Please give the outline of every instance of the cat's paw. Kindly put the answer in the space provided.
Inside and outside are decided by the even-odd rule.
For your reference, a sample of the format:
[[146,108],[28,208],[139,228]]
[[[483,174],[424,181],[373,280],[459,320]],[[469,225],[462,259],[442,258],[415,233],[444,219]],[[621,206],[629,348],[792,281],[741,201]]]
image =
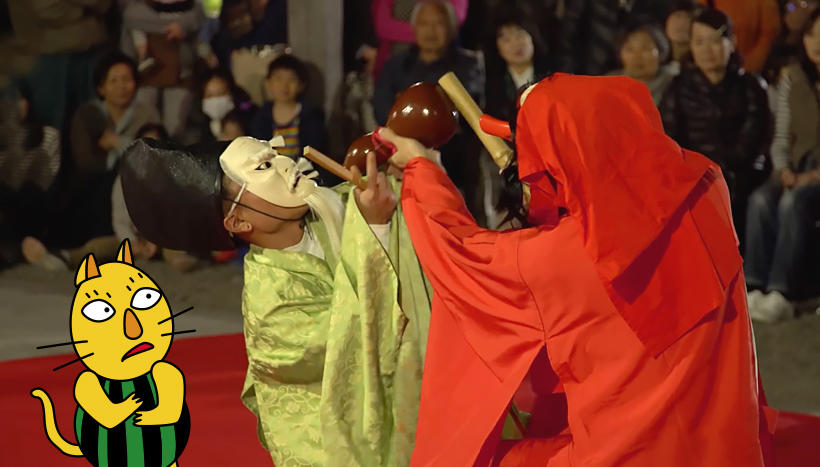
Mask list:
[[142,405],[143,401],[138,397],[133,392],[129,397],[125,399],[122,403],[125,407],[129,408],[129,412],[133,413],[135,411]]

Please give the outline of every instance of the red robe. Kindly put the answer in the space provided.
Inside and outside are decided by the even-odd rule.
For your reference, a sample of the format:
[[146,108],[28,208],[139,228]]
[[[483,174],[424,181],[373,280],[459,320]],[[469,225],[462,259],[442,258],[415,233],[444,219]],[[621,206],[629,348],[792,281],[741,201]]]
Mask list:
[[[759,400],[751,326],[746,308],[744,280],[729,208],[728,192],[718,167],[701,155],[680,149],[665,133],[646,87],[628,78],[578,77],[558,74],[536,85],[519,112],[516,138],[520,177],[533,189],[530,216],[536,227],[499,233],[477,227],[457,191],[441,169],[428,160],[414,159],[405,169],[401,201],[415,248],[435,291],[413,466],[489,465],[497,448],[498,422],[538,354],[546,348],[549,368],[566,395],[568,432],[539,442],[516,445],[514,458],[526,465],[641,466],[762,466],[769,431]],[[558,205],[570,213],[558,220]]]

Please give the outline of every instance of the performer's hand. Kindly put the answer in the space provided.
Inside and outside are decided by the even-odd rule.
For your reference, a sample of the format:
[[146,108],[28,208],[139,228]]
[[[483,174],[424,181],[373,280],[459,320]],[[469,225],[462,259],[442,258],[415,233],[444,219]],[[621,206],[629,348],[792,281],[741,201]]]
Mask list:
[[379,135],[396,146],[396,151],[390,159],[390,163],[398,169],[404,169],[408,162],[417,157],[424,157],[431,160],[441,166],[440,155],[438,151],[426,148],[421,143],[414,139],[399,136],[391,129],[384,127],[379,129]]
[[[369,153],[367,157],[367,188],[363,191],[357,188],[355,191],[356,200],[361,213],[368,224],[385,224],[389,222],[397,205],[397,198],[391,187],[388,183],[385,174],[378,171],[375,153]],[[354,166],[350,168],[355,177],[361,177],[361,173],[357,167]]]

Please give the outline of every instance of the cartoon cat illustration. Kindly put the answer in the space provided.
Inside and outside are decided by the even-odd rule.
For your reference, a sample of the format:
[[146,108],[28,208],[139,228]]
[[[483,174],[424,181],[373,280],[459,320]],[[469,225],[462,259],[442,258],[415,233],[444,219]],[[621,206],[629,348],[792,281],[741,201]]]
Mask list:
[[188,331],[174,331],[174,318],[188,310],[173,315],[164,295],[157,284],[143,271],[133,265],[130,243],[127,238],[120,246],[117,260],[97,266],[93,253],[87,256],[77,270],[75,283],[77,288],[73,299],[70,322],[71,342],[46,346],[73,345],[78,358],[70,363],[81,361],[88,368],[78,376],[74,386],[74,395],[78,405],[75,418],[76,445],[64,439],[57,429],[53,405],[47,393],[38,387],[30,393],[42,401],[46,433],[50,441],[63,453],[70,456],[82,456],[94,466],[153,467],[174,467],[187,442],[190,430],[190,416],[184,399],[185,389],[184,376],[178,368],[164,360],[175,334]]

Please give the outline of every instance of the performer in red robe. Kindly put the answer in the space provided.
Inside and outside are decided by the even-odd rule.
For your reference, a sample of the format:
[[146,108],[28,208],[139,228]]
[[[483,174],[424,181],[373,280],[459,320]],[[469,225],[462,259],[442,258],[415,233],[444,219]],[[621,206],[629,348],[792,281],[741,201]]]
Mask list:
[[589,77],[555,74],[524,92],[515,132],[519,178],[530,187],[529,228],[499,232],[478,227],[432,152],[383,128],[380,134],[398,147],[391,163],[404,169],[402,204],[417,254],[435,290],[413,466],[489,466],[497,450],[499,426],[512,397],[541,350],[546,349],[549,368],[534,369],[557,374],[555,392],[566,392],[568,432],[537,442],[522,442],[498,464],[551,466],[763,466],[770,430],[761,411],[751,325],[746,308],[744,280],[726,185],[718,166],[702,155],[682,149],[666,135],[646,86],[624,77]]

